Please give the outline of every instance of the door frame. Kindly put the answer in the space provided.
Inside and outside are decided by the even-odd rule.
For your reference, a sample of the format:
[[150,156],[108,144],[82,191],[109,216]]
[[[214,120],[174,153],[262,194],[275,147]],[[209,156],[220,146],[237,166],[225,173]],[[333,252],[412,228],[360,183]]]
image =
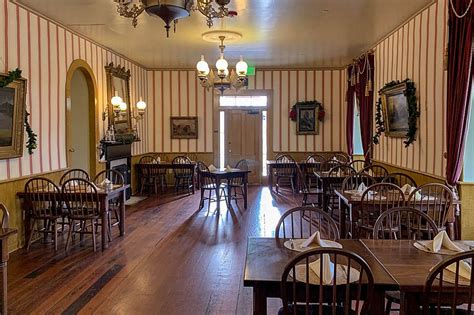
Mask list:
[[65,94],[66,98],[66,144],[65,142],[66,147],[67,165],[69,169],[71,166],[71,156],[69,150],[72,141],[71,137],[70,122],[72,121],[71,112],[71,92],[72,78],[76,71],[81,71],[86,80],[88,88],[89,104],[88,108],[89,116],[89,154],[90,176],[95,176],[98,168],[97,162],[96,144],[99,140],[98,132],[99,128],[98,124],[99,118],[98,107],[96,106],[97,102],[97,85],[92,68],[91,68],[87,62],[81,59],[75,59],[69,67],[66,78]]
[[[273,89],[256,89],[254,90],[242,89],[238,91],[233,90],[227,91],[222,95],[219,93],[213,93],[213,102],[214,106],[213,111],[213,125],[216,127],[213,131],[213,156],[214,164],[218,163],[219,159],[219,124],[220,100],[220,96],[267,96],[267,105],[266,109],[259,107],[225,107],[225,109],[238,109],[242,110],[256,108],[254,109],[267,110],[267,157],[270,157],[274,155],[273,146],[273,133],[274,129],[273,120]],[[266,181],[268,176],[260,175],[262,185]]]

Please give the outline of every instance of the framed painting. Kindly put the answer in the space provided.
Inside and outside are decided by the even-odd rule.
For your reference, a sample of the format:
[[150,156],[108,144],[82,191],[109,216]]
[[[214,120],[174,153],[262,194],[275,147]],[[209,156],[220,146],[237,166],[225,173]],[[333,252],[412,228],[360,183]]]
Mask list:
[[406,137],[407,133],[409,130],[409,113],[407,97],[405,93],[406,87],[406,83],[401,83],[394,86],[381,90],[381,95],[383,118],[385,130],[385,134],[391,137]]
[[[24,126],[26,106],[26,79],[18,79],[4,87],[0,89],[0,159],[20,157],[23,155],[24,137]],[[7,76],[3,74],[0,74],[3,78]]]
[[170,117],[171,135],[171,139],[198,139],[198,117]]
[[298,105],[296,109],[297,113],[296,129],[297,127],[296,133],[299,135],[315,135],[319,134],[319,129],[318,110],[319,110],[316,104],[306,104],[302,105]]

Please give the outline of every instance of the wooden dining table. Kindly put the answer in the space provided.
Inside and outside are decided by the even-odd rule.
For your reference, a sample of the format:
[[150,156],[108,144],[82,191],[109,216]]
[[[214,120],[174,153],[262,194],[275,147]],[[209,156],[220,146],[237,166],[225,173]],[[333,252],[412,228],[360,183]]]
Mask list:
[[196,163],[194,162],[182,164],[174,164],[170,162],[165,161],[161,161],[156,163],[140,163],[136,164],[136,166],[138,177],[138,187],[141,187],[141,183],[142,179],[141,174],[148,174],[152,173],[151,169],[168,170],[173,170],[177,169],[190,170],[191,174],[192,191],[194,195],[195,184],[194,186],[195,180],[195,173]]
[[[114,200],[119,200],[120,204],[119,219],[119,226],[120,236],[125,236],[125,211],[126,191],[131,185],[121,185],[119,186],[114,186],[112,190],[97,189],[97,193],[99,198],[100,210],[102,214],[101,219],[102,228],[101,229],[101,236],[102,248],[103,250],[108,248],[107,233],[106,227],[108,222],[109,201]],[[25,214],[25,232],[28,236],[30,227],[29,210],[29,206],[26,201],[28,193],[24,192],[17,192],[18,197],[23,200],[22,204],[22,208]],[[44,195],[50,196],[56,201],[64,201],[68,199],[68,194],[63,194],[62,192],[56,193],[49,192]],[[38,192],[34,193],[38,195]]]
[[0,228],[0,243],[1,257],[0,270],[2,279],[2,283],[1,288],[2,289],[1,296],[1,314],[7,314],[8,307],[7,298],[8,294],[7,290],[8,286],[8,282],[7,280],[8,276],[7,265],[9,257],[8,242],[8,238],[12,235],[17,233],[17,229],[7,228]]
[[[342,239],[337,241],[346,249],[356,253],[366,261],[374,276],[374,289],[373,296],[369,297],[371,301],[371,314],[377,315],[384,314],[385,300],[385,291],[401,290],[401,315],[415,314],[419,308],[424,285],[431,268],[447,256],[443,255],[430,253],[419,250],[413,246],[414,241],[410,240],[356,240]],[[280,285],[283,272],[287,263],[300,253],[284,247],[283,241],[275,238],[268,238],[248,237],[248,243],[243,282],[244,286],[253,288],[253,314],[267,314],[267,298],[281,298]],[[462,241],[469,246],[474,246],[474,241]]]

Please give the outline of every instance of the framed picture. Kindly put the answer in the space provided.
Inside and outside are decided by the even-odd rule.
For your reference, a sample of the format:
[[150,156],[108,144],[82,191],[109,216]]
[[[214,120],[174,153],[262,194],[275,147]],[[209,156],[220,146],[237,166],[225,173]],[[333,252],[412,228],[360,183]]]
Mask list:
[[171,139],[198,139],[198,117],[170,117],[171,133]]
[[305,104],[303,105],[298,105],[296,109],[297,113],[297,117],[296,126],[297,128],[296,133],[299,135],[307,135],[311,134],[315,135],[319,134],[319,127],[318,112],[319,108],[314,104]]
[[383,116],[385,130],[385,134],[391,137],[406,137],[409,127],[409,118],[408,101],[405,93],[406,87],[406,83],[401,83],[391,87],[387,88],[381,91],[381,96]]
[[[13,82],[4,88],[0,88],[0,159],[21,157],[23,153],[24,139],[24,125],[26,105],[26,79],[18,79]],[[7,75],[0,74],[3,78]]]

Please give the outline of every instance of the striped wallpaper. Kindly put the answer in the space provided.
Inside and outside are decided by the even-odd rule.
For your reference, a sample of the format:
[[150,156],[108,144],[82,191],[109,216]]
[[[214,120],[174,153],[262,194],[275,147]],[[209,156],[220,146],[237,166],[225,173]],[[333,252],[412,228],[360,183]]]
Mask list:
[[[104,66],[110,62],[124,66],[131,71],[131,98],[133,105],[141,95],[147,102],[147,75],[146,70],[134,63],[84,38],[65,29],[59,25],[6,0],[0,0],[0,72],[6,72],[19,67],[23,72],[23,76],[28,79],[27,102],[27,109],[31,114],[30,118],[33,130],[38,134],[38,148],[33,155],[29,155],[26,149],[22,158],[0,160],[0,180],[6,180],[34,174],[57,170],[66,167],[65,129],[65,82],[67,71],[71,63],[77,59],[85,60],[93,70],[97,86],[96,103],[101,114],[106,103],[106,82]],[[148,138],[144,136],[144,141],[134,144],[133,149],[134,154],[145,152]],[[100,119],[99,124],[99,133],[101,138],[106,127]],[[147,129],[147,122],[140,122],[140,135]]]
[[[273,90],[273,151],[278,152],[293,152],[336,151],[345,150],[345,107],[346,75],[344,70],[270,70],[256,70],[256,75],[249,78],[249,90]],[[177,70],[155,70],[148,72],[148,94],[149,104],[147,116],[148,124],[151,128],[148,132],[148,150],[160,152],[213,152],[213,125],[212,112],[215,102],[212,91],[207,91],[199,85],[195,71]],[[308,135],[296,135],[295,123],[289,120],[289,110],[297,101],[314,100],[322,102],[326,111],[326,117],[324,122],[320,127],[320,134],[316,136]],[[199,140],[171,140],[169,135],[170,131],[170,116],[188,116],[198,116],[199,124]]]
[[380,144],[374,147],[374,158],[386,163],[441,177],[445,176],[445,160],[442,155],[445,150],[446,74],[443,68],[444,57],[447,35],[448,0],[439,0],[414,17],[375,47],[375,90],[378,91],[384,84],[393,80],[402,80],[409,78],[415,82],[420,112],[418,135],[416,141],[406,149],[401,138],[389,138],[382,135]]

